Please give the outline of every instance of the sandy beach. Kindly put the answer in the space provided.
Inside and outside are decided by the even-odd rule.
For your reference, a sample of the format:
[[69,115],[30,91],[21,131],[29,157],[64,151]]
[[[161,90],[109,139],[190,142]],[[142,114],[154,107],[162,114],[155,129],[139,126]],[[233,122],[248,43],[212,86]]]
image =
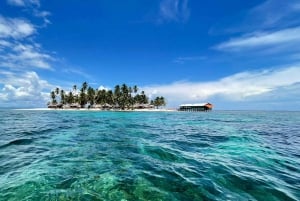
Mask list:
[[89,108],[72,109],[60,109],[42,108],[26,108],[22,109],[13,109],[15,110],[19,110],[36,111],[90,111],[105,112],[109,112],[107,111],[114,112],[175,112],[178,110],[174,109],[143,109],[125,110],[104,110],[92,108],[88,109]]

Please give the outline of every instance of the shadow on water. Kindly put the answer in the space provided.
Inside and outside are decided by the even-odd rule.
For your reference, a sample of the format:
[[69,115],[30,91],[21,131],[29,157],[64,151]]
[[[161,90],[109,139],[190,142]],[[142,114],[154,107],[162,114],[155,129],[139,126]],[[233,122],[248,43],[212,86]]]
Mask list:
[[23,138],[25,139],[16,139],[12,141],[8,142],[8,143],[1,146],[0,147],[1,148],[3,148],[15,145],[28,145],[32,143],[33,141],[33,139],[29,139]]

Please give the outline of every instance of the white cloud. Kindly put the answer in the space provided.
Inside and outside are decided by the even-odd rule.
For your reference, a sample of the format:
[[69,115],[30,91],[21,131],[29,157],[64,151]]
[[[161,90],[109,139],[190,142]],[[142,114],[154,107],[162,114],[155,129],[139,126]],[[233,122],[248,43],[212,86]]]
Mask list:
[[211,27],[209,33],[212,34],[218,34],[249,33],[254,31],[252,30],[268,31],[273,30],[285,29],[291,27],[295,27],[300,25],[300,7],[299,0],[290,0],[286,1],[278,0],[265,0],[260,4],[251,9],[241,12],[239,11],[221,19],[219,22]]
[[30,107],[45,106],[49,98],[49,91],[54,87],[46,81],[39,78],[36,72],[28,72],[14,73],[10,72],[0,71],[0,81],[4,86],[0,91],[0,100],[1,106],[12,107]]
[[34,10],[34,16],[43,18],[44,19],[44,23],[49,24],[50,22],[47,17],[48,17],[52,14],[50,12],[46,11],[44,11]]
[[[54,58],[43,50],[40,44],[35,42],[34,37],[37,33],[37,26],[32,24],[31,22],[23,18],[10,18],[0,15],[0,94],[0,107],[44,107],[49,100],[49,93],[54,87],[45,80],[41,79],[36,72],[30,71],[31,68],[52,69],[50,63]],[[45,23],[46,18],[51,13],[44,11],[39,11],[40,4],[40,0],[8,0],[7,2],[11,5],[27,8],[22,11],[29,12],[36,17],[43,18]]]
[[33,9],[33,11],[32,11],[34,16],[40,18],[42,18],[44,23],[43,22],[43,27],[45,27],[49,24],[51,24],[51,22],[48,18],[51,14],[50,12],[46,11],[41,11],[37,9]]
[[7,0],[7,3],[14,6],[18,6],[22,7],[35,5],[33,6],[40,6],[40,1],[38,0]]
[[291,6],[292,10],[296,11],[300,11],[300,3],[297,3]]
[[11,68],[25,68],[29,67],[31,68],[35,68],[52,69],[49,62],[54,59],[48,54],[44,53],[43,52],[39,44],[32,42],[32,37],[36,32],[34,25],[22,19],[14,18],[7,18],[0,16],[0,53],[1,51],[0,60],[0,67]]
[[1,16],[0,17],[0,38],[11,38],[18,39],[25,38],[34,34],[36,31],[35,27],[29,22],[26,21],[22,19],[14,18],[5,18]]
[[241,37],[232,39],[226,42],[220,44],[215,47],[219,50],[221,50],[230,51],[247,49],[261,47],[276,45],[285,44],[283,45],[290,44],[294,45],[300,42],[300,27],[296,27],[294,28],[286,29],[273,32],[265,32],[255,33],[249,34],[246,36]]
[[159,11],[160,12],[159,14],[160,16],[159,21],[177,21],[182,22],[187,21],[190,15],[190,10],[188,7],[188,0],[162,0],[160,4]]
[[3,40],[0,40],[0,47],[7,47],[11,46],[11,43],[7,41]]
[[51,13],[47,11],[41,11],[40,8],[40,0],[7,0],[7,3],[10,5],[20,7],[25,7],[24,11],[25,11],[31,14],[36,17],[44,19],[43,20],[43,26],[45,26],[51,23],[49,19],[48,20],[48,15],[49,17]]
[[[52,69],[50,64],[49,62],[53,60],[54,60],[51,56],[47,54],[42,52],[40,45],[36,43],[32,44],[9,43],[8,43],[6,47],[2,46],[6,51],[4,54],[0,55],[0,67],[13,68],[13,69],[30,68]],[[1,47],[1,40],[0,42],[0,49]]]
[[22,0],[7,0],[8,4],[16,6],[25,6],[25,2]]
[[299,7],[299,1],[297,0],[282,1],[278,0],[268,0],[249,11],[248,15],[249,21],[253,20],[261,25],[261,27],[267,28],[272,27],[276,27],[281,24],[284,26],[284,25],[292,23],[299,22],[299,20],[297,16],[298,15],[300,10]]
[[101,84],[98,88],[98,90],[103,90],[107,91],[111,89],[108,87],[106,87],[102,85]]
[[0,38],[0,52],[2,52],[5,48],[12,47],[12,44],[9,42],[5,40],[1,40]]
[[276,90],[282,87],[286,87],[300,82],[300,65],[297,65],[275,70],[265,70],[257,72],[244,72],[232,75],[221,79],[217,81],[205,82],[178,82],[167,85],[142,87],[152,97],[162,95],[166,97],[170,105],[174,105],[177,103],[207,101],[212,98],[217,97],[224,100],[237,101],[245,101],[254,97],[258,97],[262,95]]

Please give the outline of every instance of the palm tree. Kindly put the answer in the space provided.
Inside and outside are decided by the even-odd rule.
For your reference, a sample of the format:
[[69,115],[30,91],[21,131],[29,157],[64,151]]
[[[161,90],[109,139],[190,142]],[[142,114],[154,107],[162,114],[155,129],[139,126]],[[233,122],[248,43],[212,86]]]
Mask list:
[[118,105],[120,105],[120,102],[121,90],[119,85],[116,85],[114,89],[114,102],[115,106]]
[[156,97],[153,102],[154,106],[158,109],[158,108],[160,105],[160,101],[159,97]]
[[76,92],[77,88],[77,86],[75,85],[73,85],[73,91]]
[[[125,84],[115,86],[114,91],[110,90],[96,90],[89,86],[88,86],[87,82],[84,82],[81,88],[79,93],[77,93],[77,86],[73,84],[73,89],[67,94],[62,88],[61,91],[58,87],[50,93],[51,103],[53,104],[57,104],[57,98],[60,93],[60,103],[65,104],[79,103],[83,108],[88,102],[92,105],[95,103],[100,104],[104,104],[106,103],[112,105],[118,106],[122,109],[126,109],[133,108],[134,103],[144,104],[148,104],[148,98],[143,90],[139,95],[138,92],[138,88],[136,85],[132,87]],[[158,107],[165,104],[164,98],[159,96],[156,102],[156,106]],[[150,103],[154,104],[154,100]]]
[[160,96],[162,97],[156,97],[153,102],[153,105],[157,107],[157,108],[161,106],[165,106],[166,104],[164,97]]
[[142,91],[140,97],[140,103],[144,104],[148,104],[149,101],[147,96],[146,96],[144,91]]
[[58,95],[60,91],[61,90],[57,87],[55,90],[55,94]]
[[67,103],[72,104],[74,101],[74,97],[72,92],[70,91],[67,99]]
[[81,88],[79,98],[79,103],[81,106],[81,108],[83,108],[87,101],[86,100],[86,95],[83,89],[84,88]]
[[124,94],[127,94],[128,92],[128,88],[126,84],[122,84],[121,88],[121,92]]
[[111,105],[115,104],[114,103],[114,96],[112,90],[108,90],[106,93],[106,98],[105,102]]
[[140,99],[140,94],[136,94],[133,98],[135,103],[136,103],[140,104],[141,100],[140,102],[141,97]]
[[138,87],[135,85],[134,84],[133,91],[135,94],[138,92]]
[[61,99],[61,103],[64,104],[65,104],[65,94],[64,90],[62,90],[60,91]]
[[160,106],[165,106],[166,104],[165,98],[162,96],[158,99],[160,99]]
[[116,99],[117,102],[119,98],[121,94],[121,92],[120,85],[116,85],[114,89],[114,95]]
[[53,91],[51,91],[50,96],[52,100],[51,102],[52,104],[56,104],[57,103],[56,98],[55,92]]
[[77,87],[77,85],[73,85],[73,91],[72,98],[72,102],[70,103],[77,103],[78,101]]
[[121,89],[121,98],[120,105],[122,110],[124,110],[126,106],[127,109],[128,108],[130,104],[130,100],[131,96],[129,87],[126,84],[122,84]]
[[106,102],[105,98],[106,100],[106,92],[103,88],[103,90],[99,90],[96,95],[95,102],[98,104],[105,104]]
[[73,96],[73,103],[79,103],[79,99],[78,94],[77,94]]
[[100,91],[102,91],[97,89],[95,92],[95,103],[98,104],[99,104],[100,100]]
[[88,86],[87,82],[85,82],[82,84],[82,88],[84,92],[87,90]]
[[90,104],[90,105],[94,105],[95,95],[95,90],[91,87],[89,87],[87,91],[87,99]]
[[55,95],[58,96],[60,91],[61,90],[57,87],[55,90]]
[[80,90],[79,103],[83,109],[84,105],[86,105],[88,100],[87,101],[86,91],[88,86],[87,82],[85,82],[82,84],[82,88]]

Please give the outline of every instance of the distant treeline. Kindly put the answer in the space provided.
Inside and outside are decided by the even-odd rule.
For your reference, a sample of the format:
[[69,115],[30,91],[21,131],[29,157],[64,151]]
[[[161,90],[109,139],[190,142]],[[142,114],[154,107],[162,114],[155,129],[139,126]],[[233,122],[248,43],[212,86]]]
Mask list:
[[133,109],[134,105],[141,104],[148,104],[153,105],[156,107],[165,106],[166,104],[165,98],[161,96],[149,101],[149,99],[143,90],[139,94],[139,89],[136,85],[132,87],[125,84],[120,85],[116,85],[113,90],[109,90],[101,89],[101,90],[90,87],[87,82],[84,82],[79,90],[76,85],[73,86],[73,90],[67,93],[62,89],[57,88],[50,93],[51,101],[47,105],[55,105],[60,104],[64,105],[69,104],[69,105],[74,104],[79,104],[82,108],[88,105],[92,108],[94,104],[103,105],[108,104],[114,107],[117,107],[121,109]]

